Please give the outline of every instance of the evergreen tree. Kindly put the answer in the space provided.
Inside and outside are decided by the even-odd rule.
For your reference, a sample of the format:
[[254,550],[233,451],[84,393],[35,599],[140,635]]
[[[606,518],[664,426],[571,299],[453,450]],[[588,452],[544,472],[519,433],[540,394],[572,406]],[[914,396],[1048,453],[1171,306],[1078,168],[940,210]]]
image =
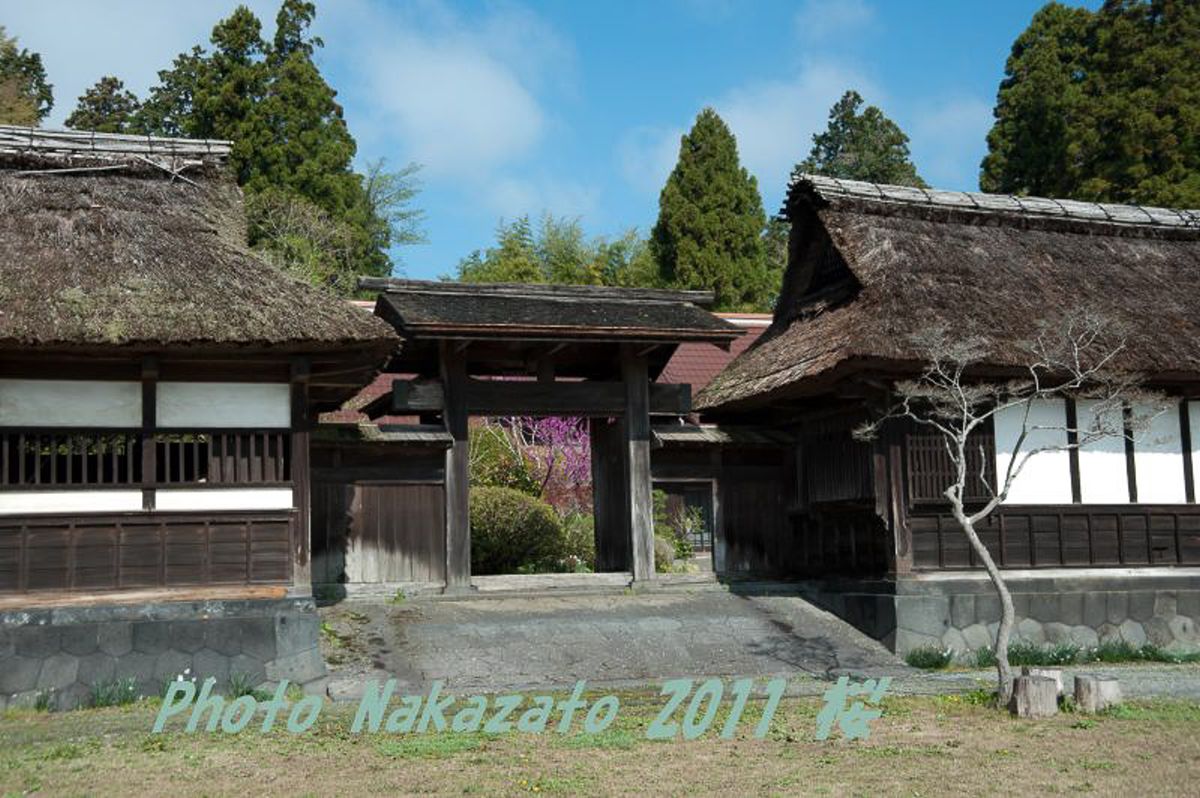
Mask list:
[[1200,75],[1200,5],[1192,0],[1108,0],[1096,12],[1050,3],[1041,9],[1014,43],[998,93],[994,125],[988,137],[989,151],[982,164],[980,185],[989,191],[1183,207],[1200,207]]
[[0,25],[0,124],[33,126],[39,124],[50,112],[53,106],[52,86],[47,82],[46,73],[39,54],[18,48],[17,38],[6,35],[4,27]]
[[133,93],[125,89],[122,81],[112,76],[104,76],[79,99],[76,108],[66,120],[66,125],[72,129],[112,133],[131,132],[134,128],[136,116],[139,109],[139,102]]
[[921,187],[925,186],[910,158],[907,135],[875,105],[861,110],[864,100],[856,91],[850,90],[830,109],[828,129],[813,136],[813,147],[807,159],[796,166],[797,170],[831,177],[879,183]]
[[678,161],[660,195],[658,220],[651,234],[651,247],[663,283],[681,288],[713,290],[717,309],[765,308],[769,293],[761,235],[767,222],[755,178],[740,166],[735,138],[722,119],[709,107],[700,112],[692,129],[682,137]]
[[[388,275],[392,272],[391,246],[419,241],[419,214],[409,206],[416,190],[415,165],[390,174],[378,163],[364,176],[352,170],[356,147],[333,91],[312,60],[322,42],[308,33],[316,13],[314,4],[305,0],[284,0],[277,15],[275,36],[268,42],[263,38],[261,22],[243,5],[213,28],[210,53],[199,47],[177,57],[171,68],[162,72],[136,119],[137,129],[152,133],[233,140],[230,167],[247,193],[251,243],[280,257],[299,256],[297,271],[343,291],[353,291],[356,274]],[[322,242],[337,241],[336,253],[324,258],[312,255]],[[285,240],[271,241],[272,231],[286,230]],[[262,194],[262,202],[250,201]]]

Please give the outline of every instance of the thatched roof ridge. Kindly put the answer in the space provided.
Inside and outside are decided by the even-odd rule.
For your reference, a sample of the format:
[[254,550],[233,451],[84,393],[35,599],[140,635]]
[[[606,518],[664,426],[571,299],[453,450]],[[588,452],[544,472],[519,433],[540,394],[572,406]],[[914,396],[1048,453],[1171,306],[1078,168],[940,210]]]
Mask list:
[[[285,346],[293,351],[364,345],[380,349],[394,349],[398,339],[387,324],[337,298],[290,277],[248,250],[241,193],[223,167],[220,143],[176,141],[174,155],[164,140],[141,137],[108,137],[107,147],[75,155],[41,149],[38,140],[23,149],[3,143],[13,128],[0,128],[0,347],[171,346]],[[57,147],[91,134],[66,133],[44,147]],[[169,160],[156,162],[134,145],[139,142]],[[187,166],[186,177],[169,173]]]
[[1200,210],[1172,209],[1150,206],[1088,202],[1073,200],[946,190],[870,183],[796,172],[789,185],[786,214],[793,203],[815,202],[845,209],[854,208],[888,214],[906,214],[930,219],[969,220],[974,216],[976,222],[1018,225],[1109,234],[1155,235],[1167,231],[1200,236]]
[[792,223],[792,253],[772,327],[696,396],[696,408],[730,410],[761,406],[779,398],[817,394],[848,374],[867,369],[903,372],[920,363],[910,336],[933,325],[945,326],[951,335],[982,336],[989,344],[989,362],[999,367],[1019,365],[1014,358],[1046,313],[1079,306],[1097,309],[1134,328],[1121,365],[1164,378],[1200,381],[1200,229],[1197,211],[1174,211],[1023,198],[1012,198],[853,183],[801,175],[792,183],[786,211]]
[[727,346],[745,331],[700,307],[698,303],[711,302],[711,292],[558,285],[476,284],[407,280],[362,280],[361,287],[382,289],[376,313],[393,324],[407,340],[464,337],[485,339],[548,340],[660,341],[667,342],[705,341]]

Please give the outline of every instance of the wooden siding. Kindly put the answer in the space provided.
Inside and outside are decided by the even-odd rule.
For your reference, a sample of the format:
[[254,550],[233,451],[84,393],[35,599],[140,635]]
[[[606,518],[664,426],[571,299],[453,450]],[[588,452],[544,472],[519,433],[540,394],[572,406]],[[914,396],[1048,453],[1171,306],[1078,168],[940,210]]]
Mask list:
[[155,516],[133,515],[66,517],[0,518],[0,594],[46,591],[102,591],[202,585],[259,584],[287,584],[291,578],[290,536],[293,516],[291,512],[265,514],[169,515]]
[[314,583],[442,582],[445,577],[444,489],[441,485],[397,483],[352,484],[338,483],[315,483],[313,496],[314,512]]
[[323,444],[313,449],[312,539],[314,584],[413,582],[445,582],[446,567],[445,526],[444,449],[395,445]]
[[814,504],[844,501],[866,500],[873,497],[872,450],[869,444],[856,441],[851,437],[849,429],[839,429],[806,436],[803,444],[805,461],[804,467],[807,501]]
[[[976,528],[998,565],[1009,568],[1141,566],[1200,565],[1200,506],[1176,505],[1083,505],[1025,506],[1005,505]],[[930,513],[910,516],[909,523],[912,532],[915,570],[948,569],[980,566],[965,537],[949,513]]]
[[891,542],[884,521],[868,509],[847,508],[842,510],[821,511],[798,517],[794,571],[795,575],[821,576],[836,575],[881,576],[888,570],[888,559]]

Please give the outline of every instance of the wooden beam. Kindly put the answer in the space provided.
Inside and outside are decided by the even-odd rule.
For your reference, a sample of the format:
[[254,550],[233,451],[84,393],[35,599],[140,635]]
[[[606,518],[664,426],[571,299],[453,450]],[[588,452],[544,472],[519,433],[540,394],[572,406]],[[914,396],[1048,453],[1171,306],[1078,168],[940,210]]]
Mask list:
[[1129,499],[1131,504],[1136,504],[1138,500],[1135,454],[1135,446],[1133,438],[1132,422],[1133,418],[1131,406],[1126,405],[1123,410],[1124,422],[1123,426]]
[[1072,503],[1082,503],[1080,467],[1077,405],[1075,399],[1068,397],[1065,401],[1068,444],[1068,450],[1072,497]]
[[[626,409],[625,383],[619,382],[595,381],[568,382],[473,380],[465,379],[465,409],[468,415],[498,416],[511,415],[569,415],[593,417],[613,417],[622,415]],[[392,414],[417,413],[443,409],[446,400],[442,384],[434,380],[394,380],[390,410]],[[690,385],[652,384],[648,384],[648,413],[656,415],[685,415],[691,411]],[[373,412],[383,415],[378,406],[369,406],[368,415]]]
[[1182,400],[1179,407],[1181,442],[1181,450],[1184,462],[1185,496],[1185,501],[1192,504],[1196,501],[1195,478],[1193,465],[1192,440],[1188,400]]
[[622,449],[629,507],[631,542],[631,569],[634,581],[647,581],[655,578],[654,539],[650,455],[651,432],[648,370],[646,360],[637,356],[631,347],[627,345],[622,347],[621,362],[626,398],[623,428],[625,439]]
[[466,400],[467,376],[466,361],[462,351],[449,342],[442,341],[440,345],[440,368],[442,385],[446,386],[443,413],[446,428],[453,438],[453,442],[446,452],[445,483],[445,593],[459,593],[469,591],[471,586],[469,511],[469,463],[468,414]]
[[157,383],[159,375],[159,361],[153,357],[145,357],[142,362],[141,374],[142,390],[142,424],[141,435],[142,461],[143,509],[152,511],[155,507],[155,486],[157,482],[157,448],[155,440],[157,421]]

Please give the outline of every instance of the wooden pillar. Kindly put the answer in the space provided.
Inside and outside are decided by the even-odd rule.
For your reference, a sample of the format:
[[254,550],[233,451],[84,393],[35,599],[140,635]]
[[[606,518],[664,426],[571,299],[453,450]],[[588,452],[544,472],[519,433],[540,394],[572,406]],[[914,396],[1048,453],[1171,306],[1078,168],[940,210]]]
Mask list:
[[602,418],[590,418],[589,425],[596,551],[596,571],[601,572],[631,571],[630,554],[629,512],[626,504],[623,447],[623,422]]
[[882,438],[887,454],[887,492],[890,504],[890,518],[891,544],[888,568],[889,574],[893,576],[905,575],[911,573],[913,568],[913,552],[912,533],[908,522],[907,507],[908,500],[904,480],[904,449],[906,436],[904,430],[892,424],[892,430],[885,430]]
[[631,551],[630,564],[634,582],[655,579],[653,516],[650,462],[649,382],[646,359],[636,355],[631,347],[624,345],[621,352],[622,375],[626,394],[625,416],[623,425],[624,439],[622,448],[625,482],[629,510]]
[[713,569],[716,574],[724,573],[727,569],[727,557],[728,553],[724,523],[724,518],[722,496],[723,472],[723,452],[721,446],[714,446],[710,453],[710,465],[713,477],[712,486],[712,551]]
[[292,580],[291,595],[307,596],[312,594],[312,576],[310,554],[310,545],[312,530],[311,518],[310,417],[308,387],[310,372],[307,360],[298,358],[291,362],[291,477],[294,495],[293,500],[297,511],[293,525],[292,556]]
[[441,341],[440,346],[440,368],[444,394],[444,423],[454,442],[446,451],[445,477],[445,593],[469,592],[471,585],[469,511],[469,455],[466,357],[455,342]]

